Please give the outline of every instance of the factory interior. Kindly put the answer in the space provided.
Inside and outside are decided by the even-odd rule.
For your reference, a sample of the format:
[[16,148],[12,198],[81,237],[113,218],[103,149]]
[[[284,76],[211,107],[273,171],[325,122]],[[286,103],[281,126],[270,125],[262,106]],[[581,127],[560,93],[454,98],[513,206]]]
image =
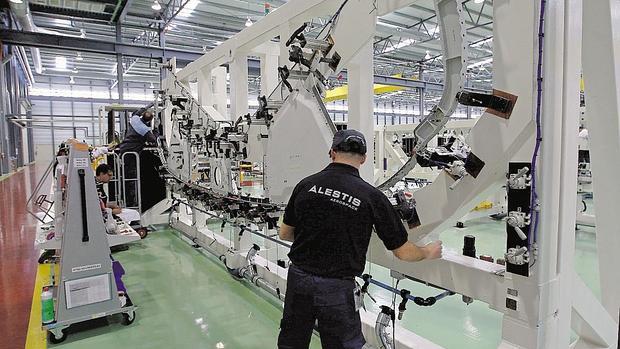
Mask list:
[[0,328],[2,349],[79,348],[187,348],[524,349],[618,349],[620,345],[620,232],[618,228],[620,155],[620,0],[253,0],[0,0]]

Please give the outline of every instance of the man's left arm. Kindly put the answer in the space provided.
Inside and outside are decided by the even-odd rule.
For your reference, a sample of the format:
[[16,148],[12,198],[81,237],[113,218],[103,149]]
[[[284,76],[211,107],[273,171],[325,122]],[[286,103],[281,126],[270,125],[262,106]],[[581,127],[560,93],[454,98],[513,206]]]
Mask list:
[[287,241],[294,242],[294,238],[295,226],[297,226],[297,219],[295,209],[295,200],[298,192],[299,184],[294,188],[285,210],[281,225],[278,234],[281,239]]

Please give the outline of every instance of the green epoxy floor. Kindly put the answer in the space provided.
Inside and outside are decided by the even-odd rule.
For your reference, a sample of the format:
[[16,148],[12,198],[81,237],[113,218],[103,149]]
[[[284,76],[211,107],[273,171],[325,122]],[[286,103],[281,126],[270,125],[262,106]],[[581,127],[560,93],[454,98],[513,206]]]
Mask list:
[[[161,231],[150,234],[148,238],[131,246],[130,250],[114,254],[115,258],[122,262],[127,274],[124,278],[130,296],[139,307],[136,321],[129,328],[114,323],[94,329],[70,335],[68,341],[57,347],[91,349],[117,347],[146,348],[275,348],[282,307],[267,295],[230,277],[218,260],[193,248],[171,231]],[[467,305],[462,302],[460,294],[439,301],[435,306],[423,308],[410,303],[400,325],[446,348],[475,349],[496,348],[501,339],[501,315],[480,301]],[[477,236],[477,254],[487,254],[497,257],[503,253],[505,241],[504,223],[483,218],[467,222],[464,229],[451,228],[441,235],[445,248],[460,252],[464,235],[471,234]],[[600,295],[595,237],[592,228],[583,228],[576,232],[576,270],[596,295]],[[402,281],[398,288],[407,288],[414,294],[427,297],[441,292],[410,281]],[[380,304],[374,306],[368,298],[365,303],[376,312],[378,305],[391,304],[391,294],[372,285],[370,291]],[[387,269],[374,265],[368,265],[367,269],[374,277],[388,284],[394,284]],[[313,338],[312,348],[320,348],[318,338]]]
[[[128,251],[115,253],[114,257],[122,263],[126,273],[123,279],[132,300],[139,308],[134,323],[126,328],[113,318],[109,318],[109,324],[103,324],[96,328],[70,334],[66,342],[52,347],[89,349],[108,348],[218,348],[275,348],[281,312],[277,304],[260,295],[256,291],[233,279],[216,259],[203,254],[190,246],[172,231],[162,231],[149,234],[148,238],[132,245]],[[318,339],[314,338],[311,348],[320,348]]]

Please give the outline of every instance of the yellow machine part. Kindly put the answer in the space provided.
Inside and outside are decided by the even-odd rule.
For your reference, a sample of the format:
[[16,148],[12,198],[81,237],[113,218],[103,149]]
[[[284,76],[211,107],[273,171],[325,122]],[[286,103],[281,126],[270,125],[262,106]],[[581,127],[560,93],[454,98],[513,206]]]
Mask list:
[[489,201],[484,201],[479,204],[472,210],[477,211],[481,211],[490,209],[493,207],[493,203]]
[[[348,95],[348,85],[344,85],[335,88],[331,90],[326,91],[326,95],[323,101],[328,102],[347,99]],[[374,94],[376,95],[393,92],[404,90],[406,88],[402,87],[379,84],[374,84],[373,86]],[[392,77],[402,77],[402,75],[395,75]]]

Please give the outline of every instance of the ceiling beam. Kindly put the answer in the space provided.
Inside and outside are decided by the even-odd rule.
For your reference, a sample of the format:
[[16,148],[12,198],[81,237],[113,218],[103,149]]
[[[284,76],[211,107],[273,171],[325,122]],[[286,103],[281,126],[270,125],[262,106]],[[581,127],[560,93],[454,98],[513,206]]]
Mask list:
[[2,30],[0,33],[0,41],[10,44],[20,46],[39,47],[87,52],[105,54],[120,54],[132,57],[159,58],[171,59],[175,57],[180,61],[193,61],[201,57],[202,54],[189,51],[185,51],[172,49],[164,49],[157,47],[140,46],[121,43],[72,37],[50,34],[29,32],[12,30]]
[[68,8],[62,8],[53,6],[43,5],[35,3],[30,3],[30,11],[34,13],[39,13],[60,15],[65,16],[98,20],[109,21],[112,17],[110,13],[102,12],[104,13],[97,13],[88,11],[84,11]]

